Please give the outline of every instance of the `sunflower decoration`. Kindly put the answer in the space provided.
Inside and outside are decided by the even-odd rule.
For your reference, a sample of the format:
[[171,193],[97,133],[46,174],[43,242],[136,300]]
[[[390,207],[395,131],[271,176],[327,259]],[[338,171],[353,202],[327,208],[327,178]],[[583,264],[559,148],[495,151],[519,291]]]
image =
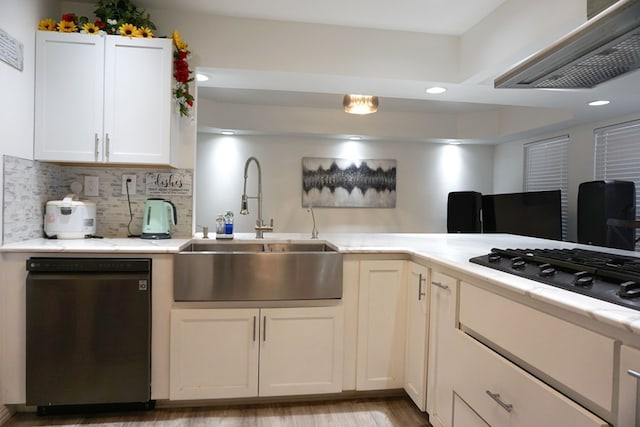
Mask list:
[[76,32],[78,31],[78,27],[76,25],[74,21],[61,20],[57,25],[57,30],[60,32],[65,32],[69,33]]
[[94,23],[87,23],[83,25],[82,30],[81,32],[87,34],[93,35],[97,35],[101,32],[99,26]]
[[189,83],[193,81],[189,67],[188,60],[190,56],[190,52],[188,49],[188,45],[181,37],[179,32],[175,30],[172,35],[174,46],[174,76],[176,83],[173,93],[177,103],[180,115],[184,117],[190,117],[195,97],[189,92]]
[[146,27],[143,27],[138,29],[138,37],[145,38],[153,38],[154,36],[150,28]]
[[57,25],[56,23],[53,19],[49,18],[48,19],[44,19],[40,21],[38,26],[38,30],[45,31],[56,31],[57,29]]
[[123,24],[119,27],[119,31],[120,35],[128,37],[136,37],[138,30],[136,26],[132,24],[126,23],[124,24]]

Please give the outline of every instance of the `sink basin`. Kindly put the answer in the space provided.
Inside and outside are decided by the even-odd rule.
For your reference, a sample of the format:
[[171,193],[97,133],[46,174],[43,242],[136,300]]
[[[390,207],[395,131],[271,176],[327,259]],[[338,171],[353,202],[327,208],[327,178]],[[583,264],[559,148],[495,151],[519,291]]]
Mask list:
[[342,255],[329,245],[321,242],[273,243],[245,242],[198,242],[190,245],[174,257],[174,301],[259,301],[337,299],[342,298]]
[[204,252],[227,253],[234,253],[238,252],[243,253],[247,253],[264,252],[264,244],[260,243],[226,243],[209,242],[205,243],[193,243],[186,247],[182,252]]
[[332,247],[324,243],[315,242],[309,243],[304,242],[300,243],[267,243],[245,242],[230,242],[226,243],[220,242],[199,242],[191,244],[184,249],[183,252],[203,252],[226,253],[245,253],[268,252],[337,252]]

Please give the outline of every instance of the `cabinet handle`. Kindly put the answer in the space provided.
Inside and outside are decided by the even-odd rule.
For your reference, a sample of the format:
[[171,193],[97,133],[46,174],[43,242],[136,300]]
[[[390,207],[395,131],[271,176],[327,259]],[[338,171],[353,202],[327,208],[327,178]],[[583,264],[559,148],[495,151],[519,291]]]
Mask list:
[[426,280],[427,279],[423,277],[421,273],[419,275],[418,298],[418,300],[421,301],[422,297],[425,296],[425,292],[423,292],[423,284]]
[[490,390],[486,390],[486,394],[487,394],[504,409],[508,412],[510,413],[513,409],[513,405],[503,402],[500,398],[500,394],[496,393],[492,393]]
[[635,379],[640,379],[640,372],[638,372],[630,369],[626,372],[631,376],[637,378]]
[[110,151],[110,138],[108,133],[106,134],[105,135],[105,151],[106,161],[109,161]]
[[448,289],[449,287],[449,286],[440,282],[432,281],[431,284],[442,289]]
[[266,322],[267,324],[266,314],[263,318],[263,341],[266,342]]
[[94,141],[95,157],[95,161],[98,161],[99,157],[99,137],[97,133],[95,133],[94,136]]
[[255,316],[253,316],[253,342],[257,341],[256,340],[256,325],[257,317]]

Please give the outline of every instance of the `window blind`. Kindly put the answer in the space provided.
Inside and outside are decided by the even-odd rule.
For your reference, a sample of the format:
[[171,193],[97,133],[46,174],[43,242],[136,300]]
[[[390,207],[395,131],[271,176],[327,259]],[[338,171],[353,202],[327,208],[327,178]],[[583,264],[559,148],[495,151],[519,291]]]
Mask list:
[[568,201],[568,159],[569,135],[564,135],[559,137],[525,144],[524,149],[524,191],[536,191],[561,190],[562,239],[566,241],[567,235]]
[[[637,190],[640,186],[640,120],[594,129],[595,152],[594,161],[594,175],[597,180],[615,179],[634,182]],[[640,199],[636,196],[636,214],[640,213]],[[640,231],[636,230],[636,239]]]

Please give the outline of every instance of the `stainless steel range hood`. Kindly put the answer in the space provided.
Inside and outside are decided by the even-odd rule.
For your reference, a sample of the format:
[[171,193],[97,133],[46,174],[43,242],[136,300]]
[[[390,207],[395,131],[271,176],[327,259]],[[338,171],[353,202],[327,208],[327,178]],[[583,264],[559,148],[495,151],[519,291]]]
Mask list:
[[495,88],[590,88],[625,73],[640,68],[640,0],[619,0],[552,45],[538,52],[493,81]]

